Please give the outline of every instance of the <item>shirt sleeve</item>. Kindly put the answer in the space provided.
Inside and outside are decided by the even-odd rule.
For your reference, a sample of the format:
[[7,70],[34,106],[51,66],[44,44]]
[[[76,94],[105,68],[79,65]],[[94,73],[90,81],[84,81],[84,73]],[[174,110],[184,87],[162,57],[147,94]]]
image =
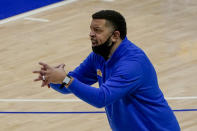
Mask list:
[[63,94],[70,94],[71,92],[69,89],[64,87],[65,88],[60,88],[61,86],[61,84],[56,84],[50,83],[50,87],[59,92]]
[[73,71],[68,73],[68,75],[69,75],[77,79],[83,83],[89,85],[91,85],[97,82],[98,79],[97,78],[96,70],[94,64],[95,58],[93,53],[91,53],[77,68]]
[[120,64],[123,66],[116,66],[119,68],[114,69],[114,70],[111,77],[104,83],[99,87],[101,88],[95,88],[85,84],[76,79],[74,79],[74,80],[69,87],[70,91],[78,97],[88,103],[96,107],[101,108],[108,105],[113,103],[118,100],[129,94],[131,94],[142,84],[143,80],[143,73],[141,65],[137,62],[134,61],[130,62]]
[[[93,53],[91,53],[77,68],[73,71],[68,73],[68,75],[69,75],[75,78],[76,79],[77,79],[83,83],[90,85],[96,83],[97,81],[96,70],[94,68],[94,63],[91,61],[95,61],[93,60],[95,59]],[[50,87],[51,87],[55,90],[63,94],[68,94],[72,92],[67,88],[60,88],[61,84],[56,84],[50,83]]]

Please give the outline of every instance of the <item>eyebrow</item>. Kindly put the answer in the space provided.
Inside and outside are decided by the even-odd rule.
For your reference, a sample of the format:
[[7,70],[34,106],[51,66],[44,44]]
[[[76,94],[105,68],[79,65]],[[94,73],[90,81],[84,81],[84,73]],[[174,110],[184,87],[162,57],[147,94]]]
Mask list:
[[96,26],[94,27],[90,26],[90,28],[102,28],[100,26]]

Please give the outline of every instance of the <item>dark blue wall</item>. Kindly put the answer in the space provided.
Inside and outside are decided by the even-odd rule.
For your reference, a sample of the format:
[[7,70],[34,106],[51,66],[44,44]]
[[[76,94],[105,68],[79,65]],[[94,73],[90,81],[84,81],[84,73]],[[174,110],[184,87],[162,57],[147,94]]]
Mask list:
[[13,16],[19,14],[35,9],[48,5],[58,2],[62,1],[64,0],[0,0],[0,20]]

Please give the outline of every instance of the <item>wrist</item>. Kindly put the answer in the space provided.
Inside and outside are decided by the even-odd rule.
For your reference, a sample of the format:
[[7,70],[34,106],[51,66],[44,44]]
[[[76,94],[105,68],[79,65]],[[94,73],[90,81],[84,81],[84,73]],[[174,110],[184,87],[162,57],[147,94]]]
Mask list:
[[67,89],[71,83],[72,83],[73,79],[74,78],[68,75],[66,75],[62,81],[61,83],[62,83],[60,87],[61,88],[63,88],[65,86]]
[[66,73],[62,74],[62,75],[60,79],[59,83],[62,84],[64,80],[67,76],[67,74]]
[[70,76],[70,80],[68,84],[65,85],[66,88],[68,88],[72,83],[74,79],[74,78]]

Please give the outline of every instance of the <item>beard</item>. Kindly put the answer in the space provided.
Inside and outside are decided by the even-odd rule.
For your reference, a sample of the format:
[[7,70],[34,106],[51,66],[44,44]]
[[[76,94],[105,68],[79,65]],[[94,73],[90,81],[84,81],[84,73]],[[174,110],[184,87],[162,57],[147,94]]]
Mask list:
[[92,48],[93,52],[97,54],[102,56],[105,60],[108,60],[109,59],[109,55],[112,47],[113,47],[114,44],[115,43],[110,41],[111,35],[105,42],[100,45],[94,46],[92,46]]

